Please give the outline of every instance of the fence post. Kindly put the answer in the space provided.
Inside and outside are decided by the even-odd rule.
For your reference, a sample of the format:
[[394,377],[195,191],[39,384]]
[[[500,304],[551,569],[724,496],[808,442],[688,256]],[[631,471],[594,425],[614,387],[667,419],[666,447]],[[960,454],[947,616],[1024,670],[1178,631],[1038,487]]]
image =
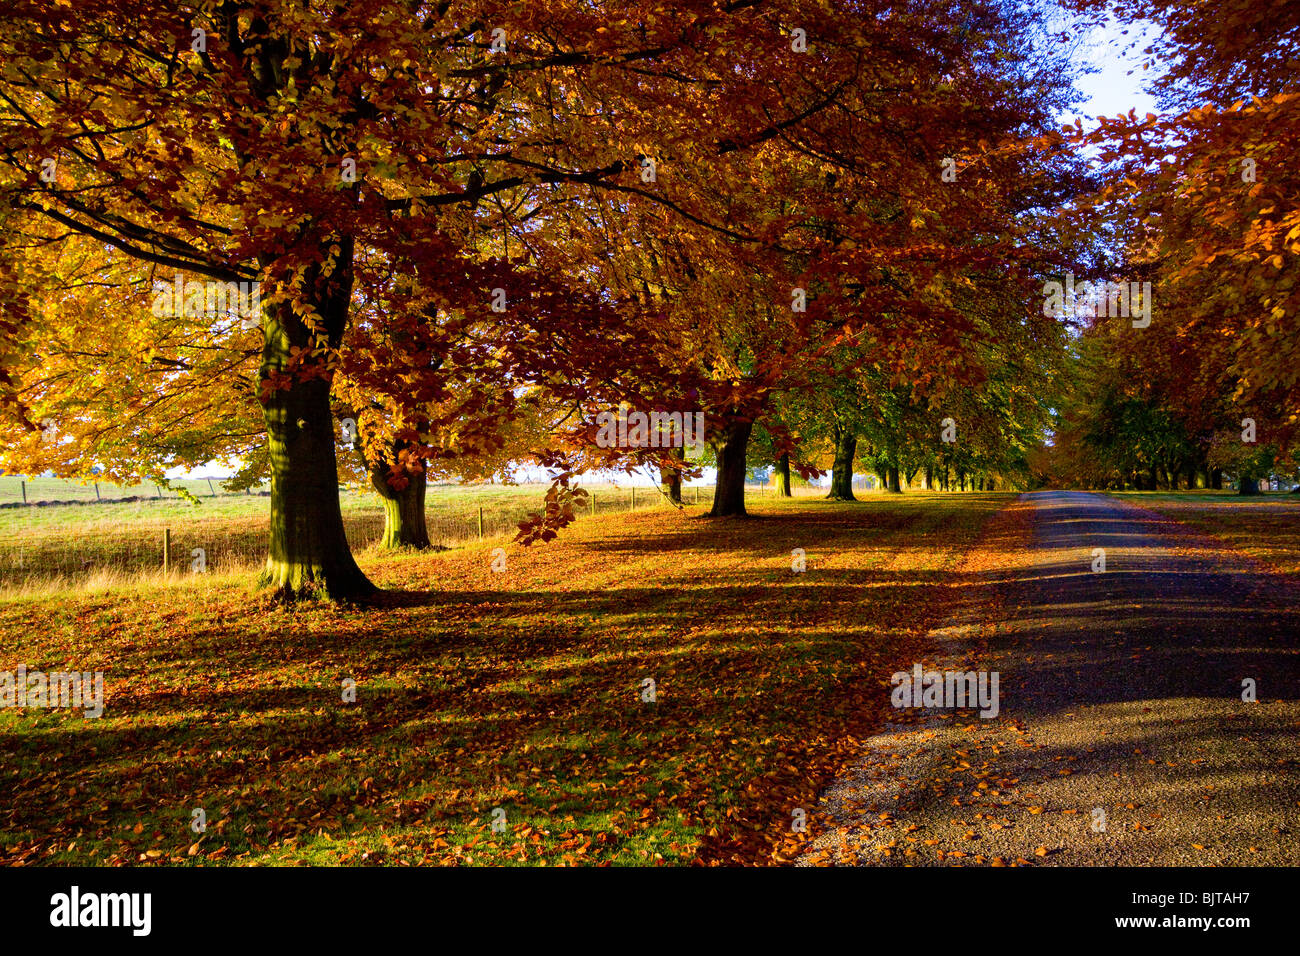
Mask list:
[[589,507],[591,516],[595,516],[596,512],[596,500],[594,490],[589,497]]
[[155,486],[158,498],[161,499],[162,495],[160,486],[156,484]]
[[630,510],[634,511],[636,506],[636,499],[635,486],[631,486],[631,501]]
[[168,528],[164,530],[163,543],[163,568],[165,574],[169,573],[171,553],[171,530]]
[[24,505],[28,504],[27,503],[26,485],[25,480],[21,480],[22,492],[22,496]]
[[478,537],[481,542],[484,536],[483,513],[483,509],[481,505],[477,508],[477,519]]
[[97,481],[94,486],[97,498],[97,501],[102,500],[101,497]]
[[210,492],[212,497],[216,497],[215,491],[212,485],[211,479],[207,479],[207,483],[209,484]]

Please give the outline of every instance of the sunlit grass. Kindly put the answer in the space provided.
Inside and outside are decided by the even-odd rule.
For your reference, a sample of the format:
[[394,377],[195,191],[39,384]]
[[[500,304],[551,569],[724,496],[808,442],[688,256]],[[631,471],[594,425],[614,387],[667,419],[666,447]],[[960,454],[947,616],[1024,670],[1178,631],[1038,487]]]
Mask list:
[[1157,511],[1221,540],[1233,548],[1250,555],[1267,566],[1287,574],[1300,575],[1300,494],[1268,493],[1257,496],[1242,496],[1232,492],[1214,491],[1172,493],[1130,492],[1118,494],[1123,500]]
[[[1,860],[79,864],[200,863],[675,863],[767,860],[789,833],[791,807],[813,807],[820,788],[887,708],[887,674],[913,659],[960,577],[952,570],[988,520],[1012,495],[871,497],[858,505],[754,499],[750,522],[701,520],[703,506],[581,521],[552,544],[525,549],[509,543],[507,572],[491,571],[492,541],[435,554],[361,552],[360,565],[387,593],[384,607],[272,606],[235,574],[82,593],[38,594],[0,604],[0,670],[77,668],[105,673],[105,714],[96,720],[30,709],[0,713],[0,769],[12,812],[0,837]],[[789,552],[798,545],[810,555],[807,573],[792,573]],[[205,809],[209,828],[201,837],[188,828],[194,807]],[[343,680],[356,680],[357,703],[342,701]],[[641,697],[647,676],[657,681],[656,702]],[[497,807],[505,811],[505,831],[491,828]]]
[[[51,593],[68,589],[97,591],[116,586],[147,585],[162,573],[164,530],[171,530],[172,570],[182,577],[189,576],[194,549],[201,549],[208,572],[248,573],[261,567],[266,555],[270,513],[269,497],[233,495],[192,502],[171,498],[132,502],[0,509],[0,598],[28,593]],[[541,506],[545,485],[434,486],[429,487],[426,499],[426,518],[431,541],[438,547],[458,547],[479,540],[480,508],[483,541],[513,534],[524,514]],[[384,515],[376,495],[344,490],[340,496],[346,535],[355,552],[373,548],[382,538]],[[631,510],[632,494],[628,488],[594,487],[597,515],[616,514]],[[653,488],[639,488],[636,510],[663,507],[663,501]],[[688,500],[709,495],[712,489],[688,489]]]

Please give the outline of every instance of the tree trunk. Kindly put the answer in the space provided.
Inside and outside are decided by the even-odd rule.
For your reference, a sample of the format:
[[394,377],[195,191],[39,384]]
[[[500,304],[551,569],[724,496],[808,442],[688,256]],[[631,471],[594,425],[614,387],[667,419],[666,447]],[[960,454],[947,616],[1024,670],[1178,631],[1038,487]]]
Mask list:
[[1261,494],[1259,480],[1254,478],[1239,477],[1238,482],[1238,491],[1239,495],[1248,496],[1252,496]]
[[924,471],[924,489],[927,491],[933,491],[934,477],[934,471],[932,465],[926,464]]
[[[661,471],[661,485],[663,492],[671,503],[678,506],[682,505],[682,482],[681,471],[675,468],[663,467]],[[670,455],[674,458],[685,462],[685,447],[671,449]]]
[[852,485],[853,466],[856,453],[857,438],[850,430],[843,430],[836,426],[834,430],[835,450],[830,491],[826,498],[834,500],[855,501]]
[[1210,474],[1210,487],[1215,490],[1222,490],[1223,486],[1223,473],[1219,468],[1213,468]]
[[717,476],[713,505],[707,517],[717,517],[746,516],[744,497],[747,443],[752,429],[752,421],[733,421],[727,425],[720,437],[713,442],[717,461]]
[[792,497],[790,459],[789,454],[785,453],[780,458],[777,464],[777,471],[780,477],[779,488],[778,494],[782,497]]
[[422,549],[430,547],[425,514],[425,502],[427,483],[426,475],[422,472],[410,476],[407,486],[399,491],[389,487],[385,472],[371,471],[371,482],[381,496],[385,512],[385,524],[381,547],[388,549],[396,549],[404,547]]
[[886,466],[887,482],[886,492],[896,494],[901,493],[901,489],[899,469],[897,465],[891,463]]
[[[345,535],[339,500],[334,421],[331,413],[330,380],[324,376],[305,378],[290,371],[291,348],[311,349],[313,334],[288,305],[265,310],[260,378],[284,376],[263,402],[271,469],[271,514],[268,557],[260,582],[276,589],[278,598],[290,601],[309,594],[337,601],[367,597],[377,590],[355,563]],[[346,327],[351,290],[351,242],[343,239],[333,275],[322,278],[317,267],[307,270],[304,285],[311,292],[330,344],[337,348]]]

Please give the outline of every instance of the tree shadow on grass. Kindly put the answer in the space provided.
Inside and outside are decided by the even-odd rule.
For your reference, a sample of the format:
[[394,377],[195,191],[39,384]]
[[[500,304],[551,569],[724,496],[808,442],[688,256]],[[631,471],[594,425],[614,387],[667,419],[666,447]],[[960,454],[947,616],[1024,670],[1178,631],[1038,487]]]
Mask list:
[[[1259,675],[1261,692],[1294,701],[1297,632],[1293,605],[1255,602],[1259,583],[1220,570],[1194,582],[1195,568],[1170,568],[1142,529],[1102,513],[1083,525],[1048,521],[1039,529],[1042,562],[978,572],[818,566],[815,555],[877,547],[892,553],[929,546],[906,540],[904,521],[888,530],[827,512],[790,521],[778,514],[729,540],[676,531],[651,534],[639,549],[613,535],[584,542],[572,560],[616,567],[624,550],[713,555],[712,567],[663,567],[652,585],[615,577],[608,587],[488,586],[463,577],[444,590],[384,592],[376,609],[249,615],[139,641],[128,627],[105,639],[110,689],[105,719],[14,715],[0,726],[0,749],[12,795],[0,814],[8,842],[38,860],[73,841],[129,863],[154,846],[183,860],[194,806],[225,823],[209,843],[256,856],[307,830],[345,838],[363,827],[470,838],[494,806],[556,833],[576,828],[605,835],[600,858],[643,863],[639,835],[659,826],[664,845],[718,828],[710,853],[787,833],[791,806],[809,806],[828,763],[849,758],[844,742],[876,730],[889,705],[889,676],[931,651],[917,632],[937,620],[952,594],[1015,593],[1023,599],[1013,627],[988,645],[1020,662],[1008,675],[1008,715],[1021,707],[1051,714],[1084,700],[1104,704],[1232,694],[1239,675]],[[1101,534],[1111,534],[1106,574],[1083,573],[1079,550]],[[809,573],[789,572],[787,544],[809,549]],[[343,680],[356,680],[357,703],[343,702]],[[643,698],[645,679],[657,682],[653,704]],[[683,813],[689,837],[669,825]],[[1232,735],[1228,724],[1203,732]]]

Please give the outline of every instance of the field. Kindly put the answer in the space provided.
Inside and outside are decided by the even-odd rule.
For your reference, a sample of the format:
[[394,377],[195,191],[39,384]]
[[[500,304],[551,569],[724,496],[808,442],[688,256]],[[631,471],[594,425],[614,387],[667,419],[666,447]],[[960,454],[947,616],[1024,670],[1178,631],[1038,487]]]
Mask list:
[[[178,482],[198,498],[192,502],[171,491],[159,497],[152,485],[147,489],[100,485],[103,501],[96,501],[94,488],[58,479],[26,479],[30,506],[21,506],[19,478],[0,477],[0,513],[0,595],[44,590],[47,594],[71,585],[100,588],[136,577],[162,577],[164,530],[171,530],[172,574],[190,573],[193,549],[201,548],[207,569],[213,573],[248,574],[265,560],[269,497],[265,489],[246,494],[223,493],[217,481],[210,492],[207,481]],[[429,486],[425,509],[431,541],[442,548],[479,540],[480,508],[483,540],[510,534],[525,513],[540,506],[546,485]],[[374,493],[345,490],[340,495],[349,542],[356,551],[364,551],[382,538],[383,511]],[[633,509],[632,488],[598,484],[591,487],[596,514],[622,513]],[[664,501],[655,488],[643,486],[635,490],[635,509],[664,507]],[[707,499],[711,487],[687,487],[686,500]],[[80,504],[36,504],[73,500]]]
[[[211,573],[50,595],[36,592],[0,602],[0,669],[103,671],[106,711],[93,721],[65,710],[6,709],[0,713],[0,748],[6,793],[0,852],[9,864],[486,863],[755,863],[782,857],[794,809],[815,813],[817,792],[879,721],[888,674],[915,659],[927,631],[963,581],[953,570],[991,517],[1015,495],[872,496],[859,504],[753,499],[754,521],[702,521],[698,505],[680,511],[657,506],[615,521],[584,518],[553,543],[524,550],[501,539],[438,553],[360,554],[360,564],[387,593],[380,608],[273,607],[242,578]],[[492,547],[507,549],[506,571],[492,571]],[[808,572],[792,570],[792,551],[804,548]],[[208,824],[201,836],[190,827],[197,810]],[[344,701],[347,681],[355,681],[355,702]]]

